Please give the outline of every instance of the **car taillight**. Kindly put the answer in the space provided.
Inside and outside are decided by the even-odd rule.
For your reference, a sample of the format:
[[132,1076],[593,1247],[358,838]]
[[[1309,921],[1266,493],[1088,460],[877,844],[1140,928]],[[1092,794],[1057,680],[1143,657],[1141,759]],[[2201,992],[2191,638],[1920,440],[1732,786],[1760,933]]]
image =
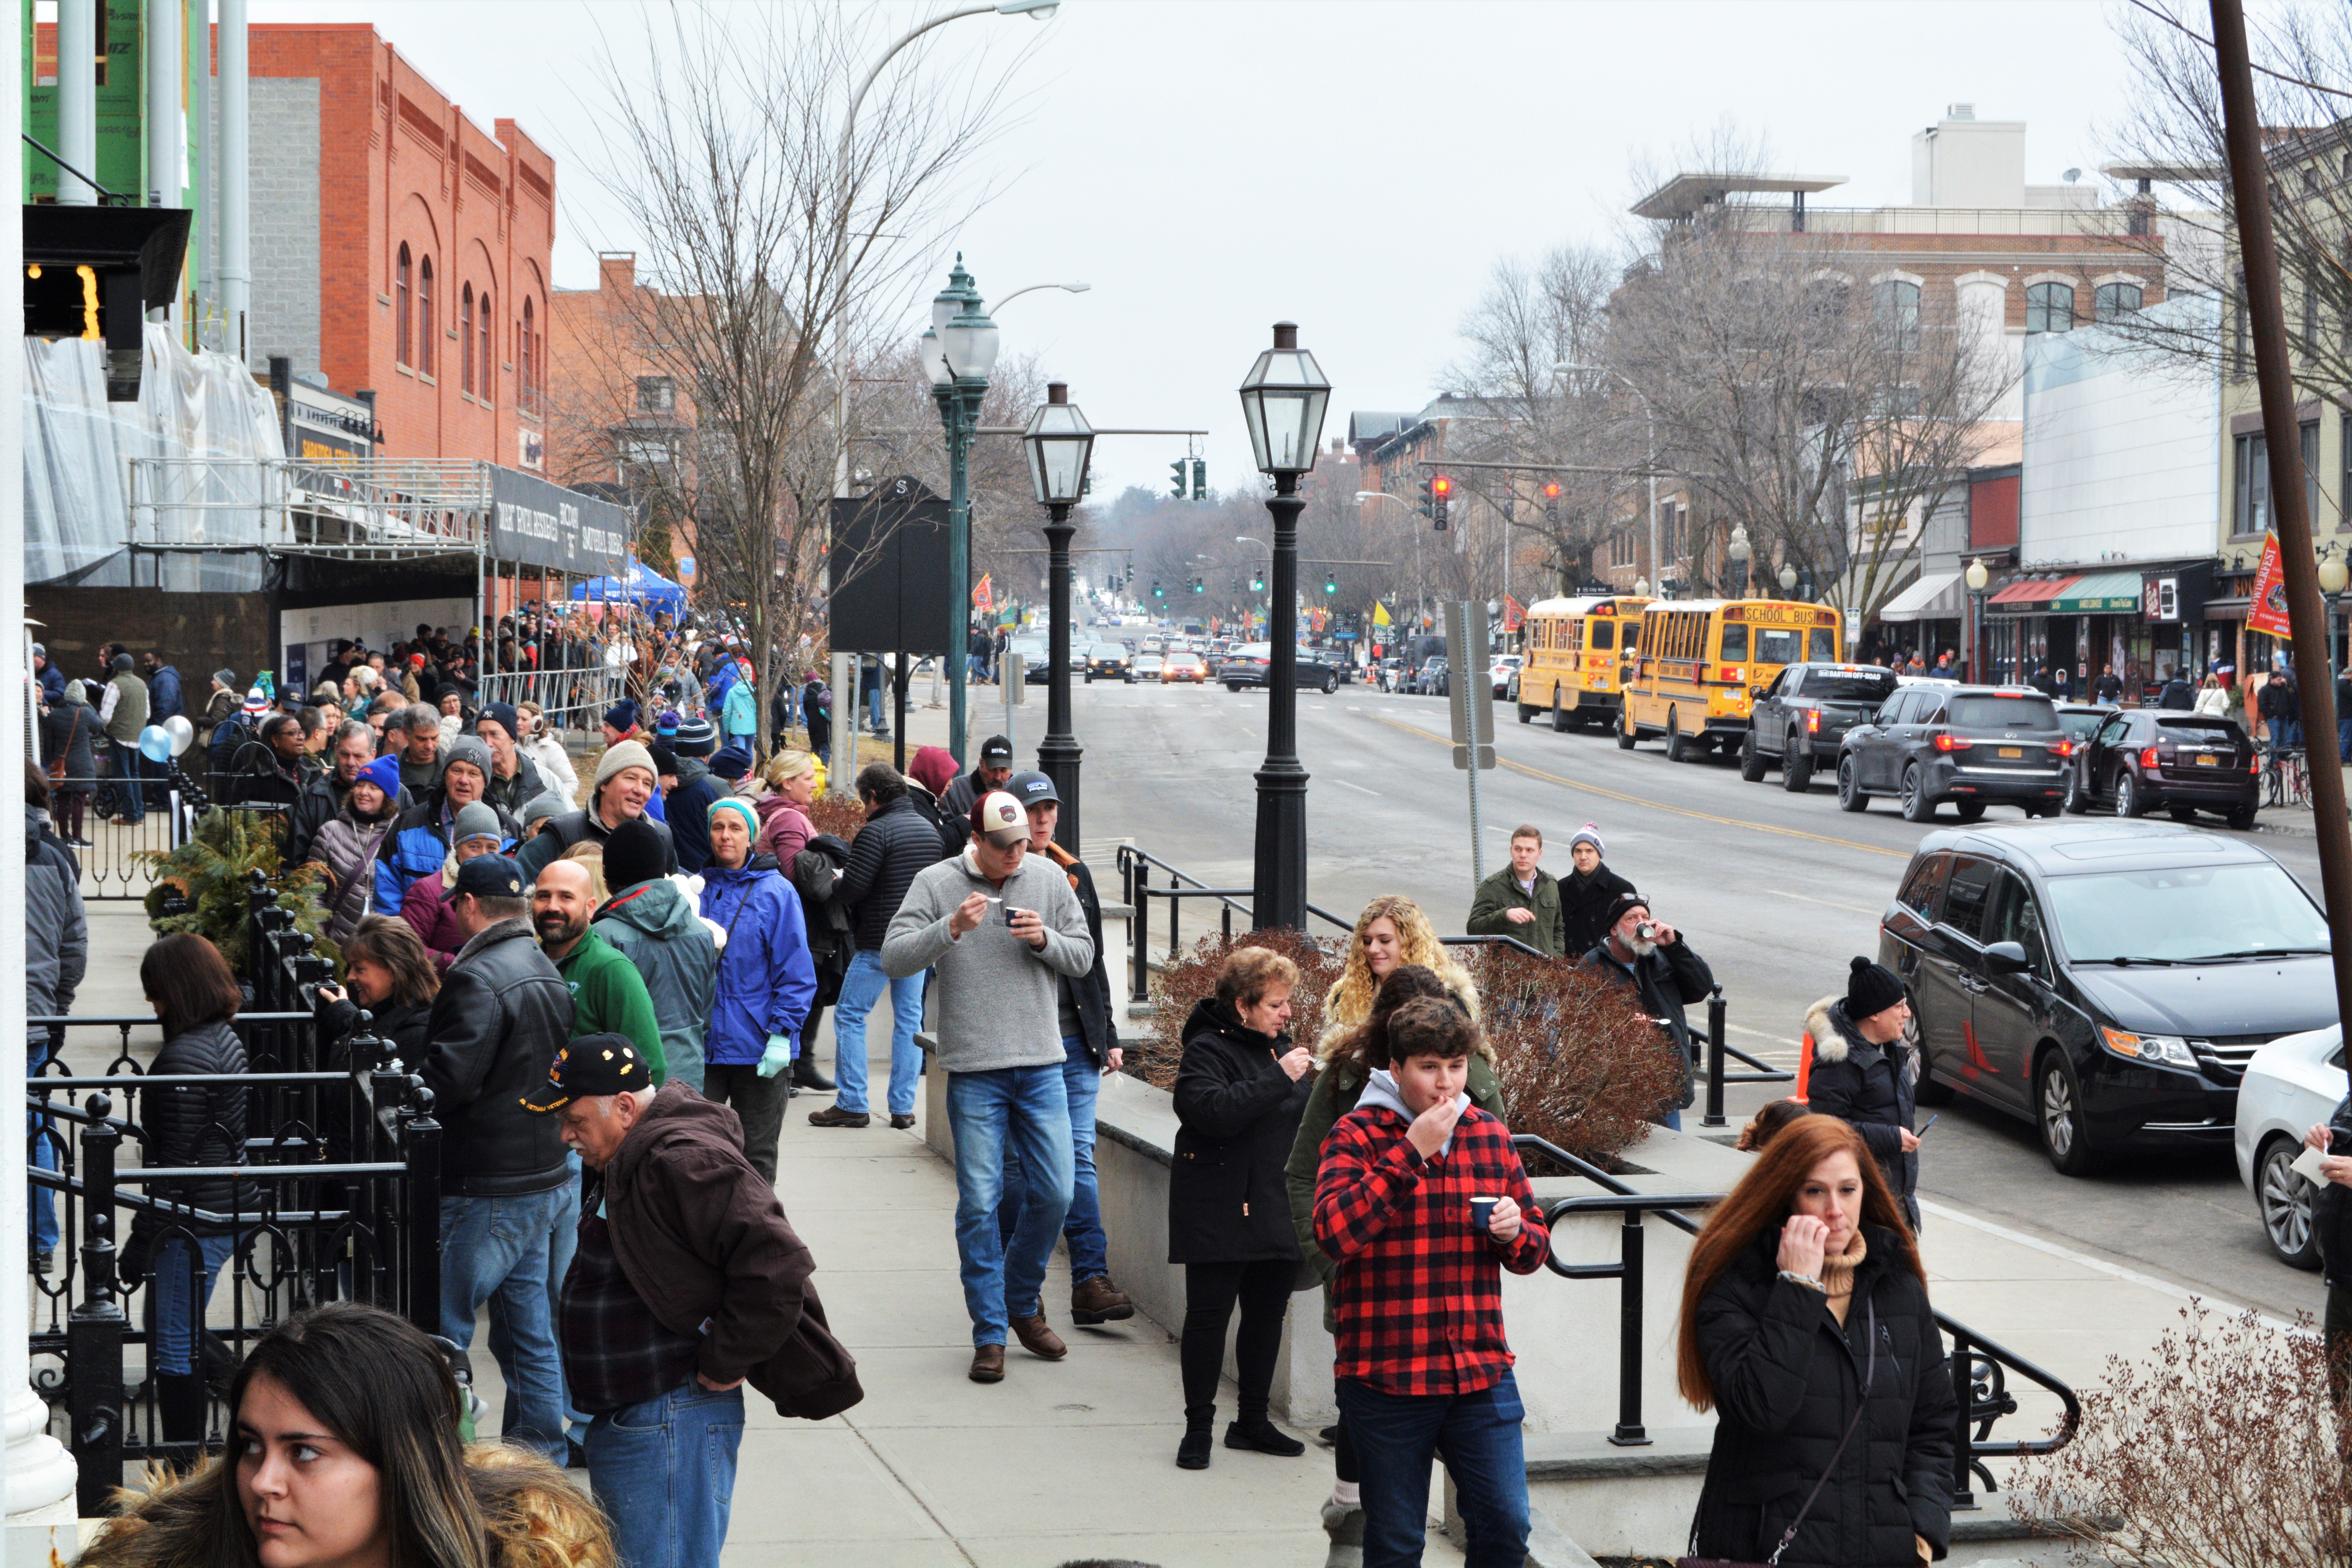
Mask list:
[[2249,773],[2259,774],[2262,770],[2261,755],[2257,752],[2250,752],[2249,768]]
[[2051,746],[2050,749],[2053,755],[2063,758],[2069,758],[2075,753],[2075,744],[2071,739],[2062,741]]
[[2143,770],[2156,771],[2159,764],[2158,752],[2157,747],[2151,746],[2143,749],[2139,755],[2139,765]]
[[1806,730],[1809,734],[1818,733],[1821,724],[1821,713],[1819,710],[1808,710],[1806,713]]
[[1939,752],[1949,752],[1971,748],[1974,743],[1971,740],[1946,733],[1934,736],[1933,747]]

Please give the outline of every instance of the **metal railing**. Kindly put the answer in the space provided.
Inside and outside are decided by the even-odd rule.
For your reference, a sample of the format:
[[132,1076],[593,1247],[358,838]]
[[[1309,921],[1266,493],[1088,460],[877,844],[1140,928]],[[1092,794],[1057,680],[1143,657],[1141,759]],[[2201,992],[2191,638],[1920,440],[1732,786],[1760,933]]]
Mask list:
[[491,465],[481,461],[379,460],[329,466],[310,460],[238,458],[135,458],[130,462],[131,542],[176,549],[254,549],[323,553],[347,559],[386,560],[438,554],[480,554],[488,547]]
[[600,662],[596,666],[480,674],[476,679],[477,704],[499,701],[517,706],[530,700],[540,704],[551,727],[594,732],[605,711],[627,694],[627,669],[624,667],[612,667]]
[[[1999,1490],[1986,1460],[2052,1453],[2070,1441],[2080,1425],[2081,1406],[2075,1393],[2060,1379],[1938,1310],[1934,1315],[1939,1329],[1953,1341],[1949,1363],[1958,1407],[1952,1506],[1956,1511],[1980,1508],[1971,1480],[1980,1480],[1986,1492]],[[1547,1267],[1556,1275],[1573,1279],[1614,1279],[1619,1282],[1619,1415],[1609,1441],[1626,1447],[1650,1444],[1643,1421],[1643,1350],[1644,1343],[1644,1215],[1654,1213],[1689,1235],[1701,1228],[1690,1212],[1720,1203],[1726,1194],[1643,1194],[1595,1164],[1532,1134],[1516,1134],[1515,1148],[1542,1154],[1603,1192],[1557,1200],[1546,1208],[1547,1222],[1555,1228],[1562,1215],[1612,1211],[1622,1215],[1616,1260],[1574,1265],[1548,1255]],[[2058,1397],[2063,1412],[2058,1431],[2046,1438],[1990,1440],[1994,1422],[2020,1408],[2007,1385],[2013,1372]]]
[[[144,773],[135,781],[114,774],[92,778],[72,777],[52,782],[51,818],[61,837],[71,838],[76,828],[81,841],[72,847],[80,869],[79,889],[85,900],[142,900],[155,881],[155,864],[141,856],[166,852],[186,842],[202,813],[212,804],[203,786],[188,776],[176,760],[162,772]],[[143,811],[135,821],[126,816],[129,793],[138,790]]]
[[[1700,1125],[1717,1129],[1727,1125],[1723,1091],[1727,1085],[1794,1081],[1794,1071],[1774,1068],[1752,1054],[1728,1045],[1726,1038],[1727,1005],[1720,984],[1712,987],[1707,1002],[1707,1040],[1704,1073],[1707,1086]],[[1726,1072],[1726,1058],[1734,1058],[1757,1070],[1746,1072]]]

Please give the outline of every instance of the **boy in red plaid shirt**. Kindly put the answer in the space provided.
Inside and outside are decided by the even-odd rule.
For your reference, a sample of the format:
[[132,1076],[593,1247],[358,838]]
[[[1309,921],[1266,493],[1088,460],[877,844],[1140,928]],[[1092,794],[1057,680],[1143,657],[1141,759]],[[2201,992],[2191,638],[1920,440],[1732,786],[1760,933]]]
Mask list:
[[1314,1214],[1318,1243],[1340,1265],[1333,1290],[1338,1326],[1338,1400],[1358,1458],[1364,1510],[1364,1568],[1412,1568],[1422,1562],[1432,1458],[1444,1458],[1465,1527],[1467,1568],[1521,1568],[1529,1531],[1521,1433],[1522,1413],[1504,1331],[1497,1265],[1528,1275],[1542,1268],[1550,1239],[1506,1127],[1472,1104],[1463,1089],[1476,1028],[1453,1002],[1425,997],[1397,1009],[1388,1028],[1389,1063],[1375,1062],[1359,1106],[1336,1124],[1322,1147]]

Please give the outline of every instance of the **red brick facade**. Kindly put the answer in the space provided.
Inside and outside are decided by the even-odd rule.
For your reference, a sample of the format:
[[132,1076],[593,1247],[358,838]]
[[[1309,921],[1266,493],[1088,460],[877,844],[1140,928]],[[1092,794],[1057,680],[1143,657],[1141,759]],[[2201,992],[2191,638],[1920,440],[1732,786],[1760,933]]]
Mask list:
[[510,467],[540,468],[554,203],[554,159],[509,120],[484,132],[367,25],[257,25],[249,29],[252,75],[320,81],[320,364],[337,391],[374,390],[385,458],[486,459]]

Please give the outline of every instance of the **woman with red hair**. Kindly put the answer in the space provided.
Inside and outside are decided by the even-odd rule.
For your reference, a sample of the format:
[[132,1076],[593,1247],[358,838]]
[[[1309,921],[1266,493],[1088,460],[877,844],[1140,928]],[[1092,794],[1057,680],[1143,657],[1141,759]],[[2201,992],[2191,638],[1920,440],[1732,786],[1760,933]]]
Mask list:
[[1781,1568],[1911,1568],[1948,1554],[1957,1409],[1949,1364],[1934,1317],[1916,1242],[1870,1149],[1850,1122],[1816,1114],[1783,1125],[1702,1229],[1692,1248],[1681,1311],[1678,1384],[1686,1401],[1719,1415],[1691,1547],[1698,1558],[1774,1563]]

